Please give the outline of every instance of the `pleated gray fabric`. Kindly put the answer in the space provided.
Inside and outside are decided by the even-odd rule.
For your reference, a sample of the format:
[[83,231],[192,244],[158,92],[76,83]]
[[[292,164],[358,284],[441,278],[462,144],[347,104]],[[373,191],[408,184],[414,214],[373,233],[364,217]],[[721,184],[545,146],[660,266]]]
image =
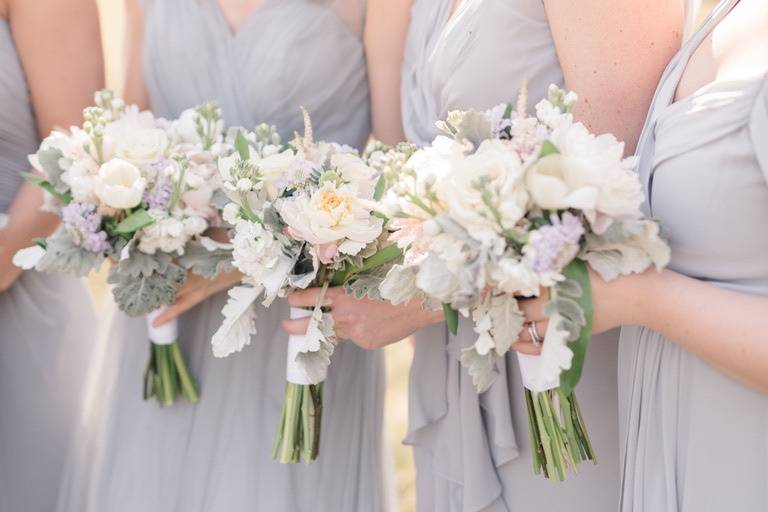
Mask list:
[[[91,301],[82,282],[75,278],[26,272],[7,291],[0,293],[0,512],[49,512],[54,509],[67,450],[78,416],[83,377],[96,335]],[[27,155],[35,151],[39,142],[25,77],[18,58],[8,23],[0,17],[0,212],[5,212],[17,193],[21,183],[19,172],[29,170]]]
[[[420,512],[471,512],[553,510],[615,511],[618,503],[619,471],[616,377],[617,332],[595,337],[590,345],[585,371],[577,391],[600,463],[581,466],[581,472],[563,483],[551,482],[533,474],[525,403],[516,355],[508,355],[498,367],[499,377],[488,391],[478,396],[459,360],[460,351],[476,340],[470,320],[461,319],[457,336],[450,336],[444,324],[417,332],[410,382],[410,430],[406,441],[413,445],[417,472],[417,505]],[[421,145],[430,142],[437,133],[434,122],[454,109],[485,109],[500,103],[515,101],[522,81],[527,80],[531,103],[545,96],[549,83],[563,85],[563,78],[541,0],[463,0],[453,16],[449,17],[453,0],[415,0],[407,43],[402,86],[404,127],[410,140]]]
[[[749,80],[717,81],[674,103],[675,91],[689,59],[699,45],[739,0],[725,0],[668,66],[657,91],[639,146],[639,171],[648,193],[647,211],[661,221],[672,248],[671,269],[716,285],[755,295],[768,295],[768,183],[768,75],[762,74]],[[619,356],[619,386],[623,476],[620,508],[624,512],[764,511],[768,509],[768,396],[747,388],[659,334],[644,328],[634,327],[622,329]]]
[[[106,344],[110,346],[96,381],[104,388],[91,417],[99,424],[100,436],[83,439],[79,460],[73,460],[58,510],[70,512],[199,512],[308,511],[349,512],[386,510],[386,490],[383,485],[382,430],[384,376],[382,355],[345,343],[337,347],[325,386],[325,403],[320,457],[310,465],[280,465],[270,457],[283,401],[287,336],[280,328],[280,321],[290,316],[285,300],[258,310],[258,333],[242,352],[221,360],[212,357],[210,339],[220,324],[225,293],[211,298],[182,317],[180,324],[181,343],[192,372],[199,380],[202,396],[198,405],[180,404],[166,410],[141,399],[141,381],[147,354],[147,335],[143,319],[131,319],[116,313]],[[359,0],[333,4],[300,0],[269,0],[233,35],[215,0],[158,0],[145,2],[145,72],[152,108],[159,116],[175,117],[184,109],[206,100],[219,101],[228,124],[251,127],[261,122],[275,123],[287,140],[303,128],[300,105],[312,114],[316,137],[361,147],[370,133],[367,79],[360,35],[363,7]]]

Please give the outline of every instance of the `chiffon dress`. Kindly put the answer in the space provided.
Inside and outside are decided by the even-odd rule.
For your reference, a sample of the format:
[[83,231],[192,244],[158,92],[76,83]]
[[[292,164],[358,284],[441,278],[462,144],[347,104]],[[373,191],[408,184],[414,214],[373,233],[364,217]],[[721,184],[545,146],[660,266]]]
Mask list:
[[[50,512],[55,506],[66,457],[77,424],[86,370],[97,335],[91,299],[82,280],[73,277],[29,271],[23,273],[9,289],[0,293],[0,512]],[[20,172],[31,170],[27,156],[38,149],[39,138],[26,78],[16,50],[10,25],[0,17],[0,150],[0,214],[6,214],[22,184]]]
[[[387,506],[382,449],[384,375],[382,353],[362,350],[350,342],[337,345],[325,385],[321,453],[313,464],[281,465],[272,459],[271,452],[284,399],[287,338],[279,323],[290,316],[286,300],[275,301],[269,309],[258,307],[257,333],[243,351],[220,360],[212,356],[211,337],[221,323],[226,292],[210,298],[180,317],[180,340],[192,373],[200,382],[201,399],[195,406],[181,402],[167,409],[141,399],[142,376],[147,356],[147,333],[144,319],[132,319],[117,313],[105,343],[113,347],[102,365],[98,381],[105,389],[89,416],[100,424],[101,437],[85,439],[72,463],[58,511],[63,512],[125,512],[382,511]],[[267,0],[233,33],[216,0],[148,0],[144,2],[144,72],[152,111],[168,119],[201,102],[214,99],[221,106],[227,125],[251,128],[262,122],[275,124],[286,142],[303,129],[301,105],[311,113],[316,138],[362,147],[370,134],[369,96],[361,35],[365,4],[357,0],[329,2],[301,0]]]
[[[766,72],[744,80],[718,80],[673,104],[675,93],[690,57],[739,0],[722,1],[707,21],[673,60],[661,80],[639,145],[639,171],[648,196],[647,213],[660,220],[673,251],[670,269],[713,285],[748,294],[768,296],[768,83]],[[768,396],[741,384],[657,332],[641,327],[622,328],[619,355],[619,383],[622,468],[621,512],[699,512],[729,510],[749,512],[768,511]]]

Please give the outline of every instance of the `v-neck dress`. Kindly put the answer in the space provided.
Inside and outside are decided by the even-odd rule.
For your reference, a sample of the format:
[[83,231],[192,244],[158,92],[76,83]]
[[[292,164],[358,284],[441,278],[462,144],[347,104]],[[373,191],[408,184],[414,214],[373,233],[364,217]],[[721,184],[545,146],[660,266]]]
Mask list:
[[[195,406],[183,403],[165,409],[141,400],[141,382],[147,355],[146,330],[143,319],[130,319],[117,312],[105,343],[111,349],[102,366],[100,383],[105,387],[90,417],[100,432],[83,440],[80,461],[73,461],[69,481],[62,494],[59,512],[250,512],[383,511],[386,505],[382,458],[383,366],[382,353],[363,350],[348,342],[337,346],[326,383],[320,458],[312,464],[280,465],[270,457],[284,396],[287,337],[279,323],[290,315],[284,299],[258,311],[257,334],[243,351],[222,360],[212,357],[210,338],[221,323],[226,294],[216,295],[182,316],[180,323],[181,344],[192,372],[200,380],[201,400]],[[172,118],[201,101],[214,100],[221,105],[227,125],[252,127],[261,122],[275,124],[286,141],[303,128],[301,105],[312,114],[315,137],[361,147],[370,134],[368,88],[361,36],[364,4],[359,0],[329,2],[301,0],[267,0],[233,34],[216,0],[144,0],[144,71],[151,107],[157,115]]]
[[[413,446],[416,466],[417,507],[420,512],[493,512],[545,510],[588,510],[592,512],[615,512],[618,502],[619,474],[618,423],[616,380],[618,331],[593,337],[577,393],[597,453],[598,465],[584,464],[562,484],[533,474],[525,399],[516,355],[510,353],[499,363],[497,380],[485,393],[478,395],[466,370],[460,366],[460,351],[476,341],[471,320],[461,318],[457,336],[450,335],[443,323],[416,333],[415,352],[410,378],[409,432],[406,441]],[[428,144],[438,133],[434,123],[456,109],[487,109],[503,102],[515,102],[522,81],[526,79],[531,103],[545,97],[549,84],[563,85],[564,80],[542,0],[462,0],[453,14],[454,0],[414,0],[402,76],[402,111],[407,139],[419,145]]]
[[[69,443],[77,422],[77,412],[81,401],[84,379],[91,351],[96,341],[95,314],[83,280],[67,276],[28,271],[22,274],[10,288],[0,293],[0,512],[47,512],[54,509]],[[37,150],[39,139],[26,77],[14,43],[11,26],[0,17],[0,216],[6,213],[20,189],[22,180],[20,172],[30,170],[27,156]]]
[[[672,104],[679,81],[693,52],[739,0],[725,0],[672,61],[660,82],[639,146],[639,171],[648,195],[647,212],[660,221],[672,247],[671,269],[715,286],[768,297],[768,74],[761,73],[751,79],[713,82],[692,95]],[[622,457],[621,512],[692,512],[725,511],[761,512],[768,510],[768,396],[741,384],[656,332],[636,326],[622,329],[619,356],[619,386]]]

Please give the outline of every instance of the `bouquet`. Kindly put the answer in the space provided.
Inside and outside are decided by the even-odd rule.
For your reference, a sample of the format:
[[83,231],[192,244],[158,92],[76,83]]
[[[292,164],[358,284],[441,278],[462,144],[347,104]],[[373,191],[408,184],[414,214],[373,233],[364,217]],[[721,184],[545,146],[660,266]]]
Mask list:
[[212,340],[214,355],[223,357],[242,349],[255,331],[255,302],[258,298],[265,306],[295,290],[314,286],[323,288],[312,311],[292,308],[291,318],[311,317],[306,335],[289,337],[286,396],[272,455],[282,463],[311,462],[319,454],[323,385],[336,342],[332,318],[324,308],[324,296],[326,288],[356,281],[367,272],[400,256],[399,248],[382,246],[383,219],[374,214],[374,202],[379,176],[353,149],[336,144],[313,141],[310,121],[305,111],[305,133],[286,145],[282,144],[274,127],[262,125],[252,133],[240,134],[236,142],[237,153],[221,159],[219,165],[223,186],[231,201],[224,209],[224,217],[232,226],[233,263],[244,275],[242,285],[231,289],[229,300],[223,311],[224,322]]
[[547,98],[536,104],[536,116],[527,116],[525,87],[516,105],[500,105],[485,112],[453,112],[438,126],[445,134],[409,158],[385,194],[381,208],[389,218],[394,239],[404,251],[404,259],[390,269],[379,289],[382,296],[396,305],[420,297],[426,307],[443,308],[450,331],[456,334],[459,313],[472,318],[477,339],[460,357],[478,392],[487,391],[498,374],[496,366],[525,327],[529,329],[517,303],[522,298],[547,294],[548,329],[539,356],[518,354],[528,407],[534,471],[561,480],[582,461],[596,460],[574,390],[580,378],[591,332],[592,306],[588,266],[606,280],[668,264],[669,248],[659,236],[659,226],[641,215],[642,188],[633,170],[634,159],[623,159],[624,146],[609,134],[597,136],[571,118],[576,96],[551,85]]
[[177,325],[174,320],[159,328],[153,327],[152,322],[164,306],[174,303],[177,287],[184,282],[187,268],[205,277],[211,277],[228,266],[229,254],[203,235],[207,229],[219,224],[219,214],[213,203],[217,189],[215,164],[219,154],[226,152],[220,109],[211,103],[184,112],[180,119],[171,123],[125,103],[108,90],[95,94],[95,105],[84,110],[84,125],[65,131],[55,131],[43,141],[39,150],[29,158],[37,173],[23,176],[49,193],[48,207],[61,216],[62,224],[51,236],[16,254],[15,263],[23,268],[85,276],[108,258],[114,261],[107,281],[113,285],[113,297],[121,311],[133,316],[146,315],[151,350],[144,380],[144,398],[155,397],[163,406],[172,405],[180,394],[192,403],[198,400],[197,385],[188,370],[178,343]]

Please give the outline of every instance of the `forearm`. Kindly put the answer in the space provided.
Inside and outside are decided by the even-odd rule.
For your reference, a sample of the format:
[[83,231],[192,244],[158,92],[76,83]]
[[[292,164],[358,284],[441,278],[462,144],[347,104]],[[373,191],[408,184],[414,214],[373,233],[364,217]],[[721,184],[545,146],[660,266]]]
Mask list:
[[8,289],[18,277],[22,271],[12,263],[12,258],[17,251],[31,245],[33,239],[48,236],[56,227],[58,220],[56,216],[39,210],[42,203],[42,191],[25,182],[18,193],[8,212],[9,218],[9,224],[0,233],[0,292]]
[[644,299],[638,317],[639,323],[661,334],[743,384],[768,394],[768,297],[739,293],[725,289],[669,271],[658,274],[654,272],[647,274],[641,295]]

